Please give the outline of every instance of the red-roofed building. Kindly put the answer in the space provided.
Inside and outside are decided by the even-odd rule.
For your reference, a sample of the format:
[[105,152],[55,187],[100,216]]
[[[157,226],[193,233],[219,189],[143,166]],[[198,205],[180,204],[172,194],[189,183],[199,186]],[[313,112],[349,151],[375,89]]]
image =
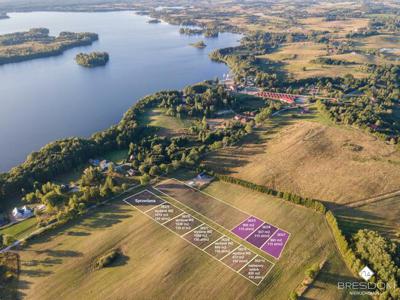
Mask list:
[[289,94],[284,93],[266,92],[258,92],[256,95],[259,97],[266,98],[274,100],[282,101],[287,103],[291,104],[295,103],[297,96]]

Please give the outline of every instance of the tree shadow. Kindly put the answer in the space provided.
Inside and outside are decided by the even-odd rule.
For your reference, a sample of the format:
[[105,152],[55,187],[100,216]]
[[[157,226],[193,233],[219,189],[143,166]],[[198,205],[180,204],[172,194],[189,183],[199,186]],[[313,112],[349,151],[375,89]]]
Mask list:
[[45,254],[49,256],[56,257],[81,257],[84,255],[80,252],[69,250],[55,250],[47,249],[45,250],[36,250],[34,251],[38,254]]
[[60,258],[52,258],[48,257],[43,260],[36,260],[36,259],[28,261],[21,261],[21,264],[22,266],[33,267],[41,265],[46,266],[53,266],[57,264],[61,264],[62,263],[62,259]]
[[[121,222],[121,219],[125,219],[131,217],[131,215],[125,214],[132,212],[130,210],[121,208],[117,206],[112,210],[112,213],[109,213],[111,203],[103,206],[96,208],[88,213],[61,226],[44,233],[41,235],[35,237],[31,240],[27,242],[27,244],[23,246],[24,250],[29,250],[32,244],[36,244],[46,243],[50,241],[54,238],[61,235],[66,233],[73,236],[86,236],[90,235],[90,230],[94,228],[106,228]],[[72,230],[70,230],[74,227],[79,227],[83,229],[87,229],[89,232],[79,232]]]
[[91,234],[88,232],[82,232],[74,231],[70,231],[66,233],[67,235],[72,236],[88,236]]
[[127,264],[130,258],[128,258],[130,257],[124,254],[122,252],[118,257],[113,263],[108,266],[109,268],[122,266]]
[[50,275],[54,273],[50,271],[40,270],[21,270],[20,273],[20,275],[31,277],[45,277]]
[[112,213],[108,213],[98,218],[89,220],[85,225],[86,226],[91,229],[96,228],[107,228],[119,223],[124,219],[130,218],[132,216],[127,214]]
[[[385,218],[367,211],[362,210],[362,206],[360,207],[350,207],[343,205],[336,204],[335,206],[334,215],[337,217],[339,225],[344,231],[348,236],[355,233],[361,229],[367,229],[377,231],[385,235],[389,236],[394,233],[394,226],[390,226]],[[329,205],[332,206],[332,204]]]

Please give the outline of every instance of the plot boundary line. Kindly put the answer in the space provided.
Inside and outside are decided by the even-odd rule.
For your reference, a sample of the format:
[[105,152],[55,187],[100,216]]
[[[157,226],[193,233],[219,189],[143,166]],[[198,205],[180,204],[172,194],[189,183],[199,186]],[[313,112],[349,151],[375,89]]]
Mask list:
[[216,240],[204,248],[204,250],[208,248],[212,245],[218,241],[222,238],[224,237],[222,236]]
[[162,201],[164,202],[156,206],[145,211],[144,212],[146,213],[152,210],[153,209],[157,208],[163,205],[164,203],[165,205],[165,201]]
[[[216,229],[211,227],[213,229],[224,236],[225,236],[239,244],[240,245],[223,257],[221,260],[223,259],[234,251],[241,246],[243,246],[244,247],[257,256],[259,256],[266,260],[268,262],[272,264],[271,268],[268,272],[262,279],[257,286],[262,282],[271,270],[272,270],[276,263],[265,257],[256,253],[241,243],[234,240],[225,234]],[[155,186],[152,187],[155,189],[159,192],[179,203],[187,209],[194,211],[212,223],[214,223],[218,225],[218,226],[224,227],[222,226],[220,225],[214,221],[193,209],[189,207],[185,204],[181,203],[181,201],[177,200],[173,197],[160,190]],[[237,236],[240,240],[244,241],[255,247],[256,246],[243,239],[241,239],[241,238]],[[260,251],[261,251],[269,255],[274,258],[276,258],[275,257],[264,251],[260,249]],[[253,283],[255,283],[254,282],[239,273],[241,275]],[[232,234],[234,234],[227,229],[225,227],[224,228]],[[236,270],[235,270],[229,266],[228,267],[230,268],[236,272]],[[251,262],[249,261],[245,266],[249,264]],[[154,196],[155,194],[150,191]],[[203,252],[205,252],[210,255],[210,254],[205,251]],[[246,214],[250,217],[248,213]],[[198,248],[202,250],[204,249]]]
[[[236,227],[247,220],[251,217],[255,217],[263,222],[257,229],[259,229],[262,225],[267,224],[271,225],[275,227],[279,230],[281,230],[288,234],[288,238],[285,243],[284,247],[278,257],[278,258],[261,249],[261,247],[257,247],[259,249],[272,257],[277,260],[279,260],[284,251],[283,251],[286,247],[291,235],[291,233],[283,229],[278,226],[271,223],[267,223],[257,216],[251,215],[247,212],[230,204],[211,195],[196,188],[190,186],[184,182],[181,181],[175,178],[169,178],[163,181],[163,182],[167,182],[173,180],[174,180],[188,187],[189,188],[199,192],[227,205],[242,212],[249,216],[246,220],[243,221],[239,224]],[[159,183],[152,187],[153,188],[165,195],[178,202],[187,208],[192,210],[199,214],[208,220],[220,226],[219,224],[193,209],[182,203],[181,201],[177,200],[173,197],[162,191],[158,188],[156,187],[162,184],[162,182]],[[240,239],[245,241],[253,246],[256,246],[251,243],[247,241],[247,238],[255,232],[253,232],[244,239],[238,236]],[[262,246],[269,240],[272,236],[265,242],[264,242]],[[233,234],[237,236],[234,232]],[[269,261],[268,258],[267,261]]]
[[[140,210],[129,202],[125,200],[129,197],[122,199],[122,201],[132,207],[137,211],[151,220],[165,228],[193,246],[206,254],[230,269],[234,272],[238,274],[242,277],[250,282],[255,285],[258,286],[263,282],[267,275],[268,275],[275,265],[275,263],[271,262],[267,259],[249,249],[245,246],[241,244],[228,254],[230,254],[238,248],[242,246],[254,254],[255,254],[255,257],[245,264],[243,267],[247,266],[252,260],[259,256],[267,261],[273,265],[268,272],[264,275],[258,284],[253,281],[223,262],[222,259],[226,257],[219,259],[215,257],[201,248],[196,245],[189,240],[183,238],[183,235],[180,235],[176,232],[164,225],[164,224],[157,221],[150,216],[144,212]],[[162,200],[161,198],[149,190],[145,189],[145,190],[130,196],[131,197],[141,193],[142,192],[147,191],[154,195]],[[211,228],[224,236],[229,237],[224,234],[213,228]],[[170,202],[164,201],[173,206]],[[207,225],[206,223],[202,222],[203,224]],[[189,213],[183,212],[187,214]]]
[[183,212],[176,216],[164,222],[161,222],[163,223],[156,221],[161,224],[165,224],[171,221],[172,221],[177,218],[181,216],[187,212],[185,212],[183,210]]
[[199,221],[202,223],[189,231],[183,234],[182,237],[183,237],[192,232],[198,228],[204,225],[207,226],[207,224],[204,224],[206,223]]
[[[279,260],[282,255],[284,251],[283,251],[285,248],[290,238],[291,234],[291,233],[288,232],[279,228],[281,230],[287,233],[288,235],[288,237],[285,243],[284,247],[280,253],[278,257],[276,257],[271,254],[270,255],[276,259]],[[272,235],[271,236],[260,248],[261,249],[272,237],[278,230]],[[262,250],[262,251],[266,252],[263,250]]]
[[221,258],[220,259],[221,261],[231,254],[235,251],[241,246],[243,245],[240,244],[231,251],[225,255]]
[[248,264],[245,265],[238,270],[238,272],[242,271],[245,267],[253,261],[257,256],[257,255],[251,259]]
[[208,248],[215,243],[224,237],[226,237],[235,243],[238,243],[226,235],[224,233],[222,236],[210,244],[206,247],[205,246],[204,250]]
[[[248,215],[250,216],[245,220],[240,223],[231,229],[230,231],[236,235],[240,238],[247,241],[247,237],[248,238],[253,234],[260,228],[265,224],[269,224],[260,219],[252,215]],[[260,225],[253,230],[253,232],[251,232],[244,238],[242,238],[232,231],[239,226],[244,223],[252,217],[255,218],[256,218],[262,222],[261,225]]]
[[[240,237],[233,233],[223,226],[212,220],[206,216],[205,216],[201,213],[197,212],[196,210],[191,208],[185,204],[184,204],[180,201],[160,190],[155,187],[152,187],[161,193],[179,203],[187,209],[195,212],[203,217],[208,220],[208,221],[217,225],[224,228],[232,234],[236,236],[241,240],[244,241],[249,244],[253,246],[251,247],[255,247],[256,246],[252,244],[244,239],[240,238]],[[221,234],[227,236],[225,233],[220,232],[220,231],[213,228],[215,230]],[[271,262],[268,258],[263,257],[271,263],[275,263],[273,262]],[[254,254],[259,255],[253,251],[254,250],[248,249],[254,253]],[[269,255],[268,253],[260,249],[260,250]],[[271,257],[272,257],[274,258],[275,257],[271,255]],[[239,244],[241,244],[240,241]]]
[[[174,180],[184,185],[189,188],[208,196],[214,199],[231,207],[238,210],[243,213],[249,216],[250,217],[252,216],[257,218],[264,222],[265,223],[262,219],[254,215],[251,215],[240,208],[237,207],[223,200],[217,198],[201,190],[191,186],[180,180],[175,178],[169,178],[165,180],[162,182],[169,181]],[[267,223],[282,230],[289,234],[291,234],[278,226],[271,223]],[[161,182],[153,186],[156,190],[161,191],[156,187],[158,186],[162,184],[163,183]],[[181,201],[176,200],[179,202]],[[175,199],[172,197],[171,197],[171,198]]]

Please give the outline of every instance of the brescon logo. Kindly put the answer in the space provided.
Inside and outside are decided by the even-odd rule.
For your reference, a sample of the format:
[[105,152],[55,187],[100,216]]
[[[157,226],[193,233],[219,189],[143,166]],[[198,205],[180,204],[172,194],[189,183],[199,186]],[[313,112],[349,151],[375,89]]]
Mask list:
[[369,281],[369,280],[374,274],[374,272],[367,266],[365,266],[359,273],[359,274],[365,281]]

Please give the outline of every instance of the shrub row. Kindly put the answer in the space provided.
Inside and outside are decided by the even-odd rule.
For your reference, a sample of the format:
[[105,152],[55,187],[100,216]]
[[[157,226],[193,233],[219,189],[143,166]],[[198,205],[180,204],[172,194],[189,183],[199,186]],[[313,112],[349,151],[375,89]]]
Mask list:
[[355,276],[362,269],[363,265],[360,259],[357,258],[355,253],[349,244],[343,232],[339,227],[337,219],[331,211],[327,211],[327,213],[325,214],[327,222],[332,232],[339,250],[344,259],[345,263]]
[[317,212],[324,214],[327,210],[324,204],[318,200],[313,199],[309,198],[305,198],[295,194],[288,192],[283,192],[274,190],[265,186],[259,185],[240,179],[231,176],[214,173],[213,174],[215,177],[222,181],[239,185],[253,190],[259,192],[275,196],[298,205],[304,206],[312,209]]

